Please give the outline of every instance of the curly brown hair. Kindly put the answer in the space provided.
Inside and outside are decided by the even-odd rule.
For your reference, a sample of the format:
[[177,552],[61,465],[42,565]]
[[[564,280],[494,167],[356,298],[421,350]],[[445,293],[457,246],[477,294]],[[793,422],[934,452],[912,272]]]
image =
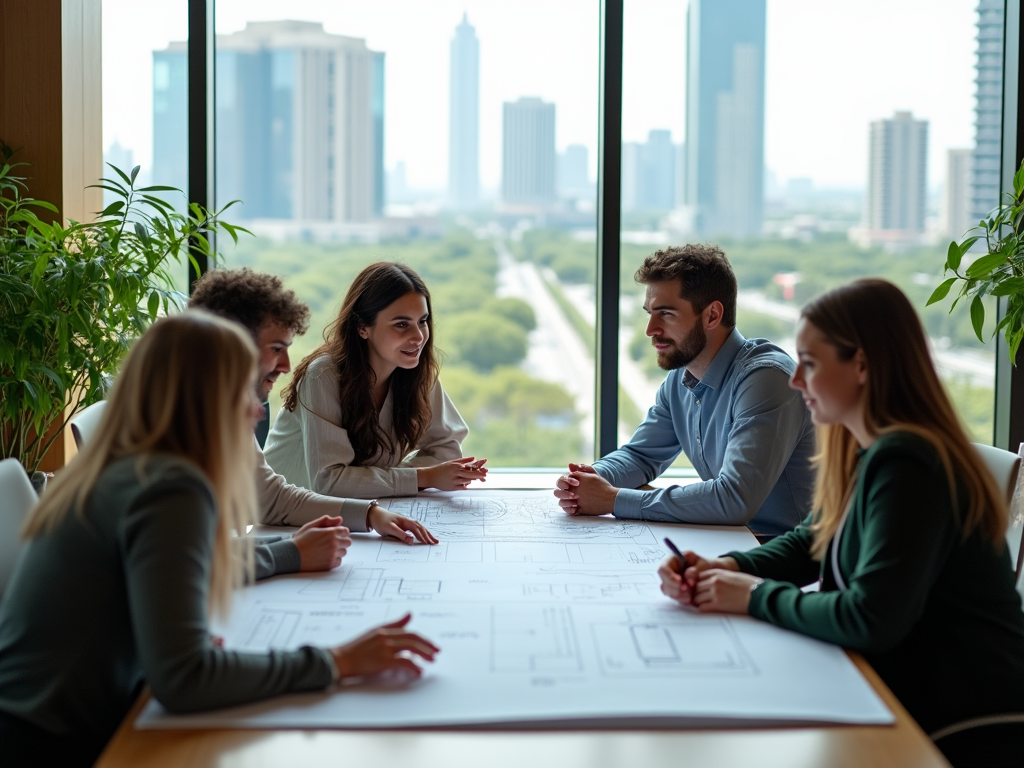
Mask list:
[[264,273],[258,273],[246,267],[234,270],[216,269],[208,271],[196,283],[189,301],[189,308],[202,308],[240,323],[255,337],[262,326],[269,322],[289,329],[298,336],[304,333],[309,327],[310,308],[298,299],[293,291],[285,289],[279,277]]
[[681,284],[680,297],[690,302],[695,312],[700,313],[713,301],[720,301],[723,306],[722,324],[730,328],[736,326],[737,279],[725,254],[717,245],[697,243],[660,250],[647,257],[633,278],[641,284],[679,280]]

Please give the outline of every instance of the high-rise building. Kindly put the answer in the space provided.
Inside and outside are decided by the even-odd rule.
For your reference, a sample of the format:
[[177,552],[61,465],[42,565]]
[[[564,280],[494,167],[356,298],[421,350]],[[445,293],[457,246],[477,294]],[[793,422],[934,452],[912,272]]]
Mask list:
[[640,181],[641,153],[642,145],[637,142],[624,142],[622,146],[621,163],[621,209],[626,212],[635,211],[638,207],[638,185]]
[[503,106],[503,152],[502,199],[506,205],[544,207],[556,201],[555,105],[536,98],[521,98],[515,102],[505,102]]
[[[188,175],[187,135],[187,44],[183,42],[171,42],[165,51],[153,51],[153,155],[152,182],[157,185],[172,186],[187,193]],[[173,201],[184,206],[184,198]]]
[[[366,222],[382,214],[384,195],[383,141],[384,127],[384,55],[366,48],[365,40],[326,33],[318,22],[249,22],[243,31],[217,37],[216,81],[217,200],[220,204],[238,198],[244,203],[232,216],[248,219],[262,218]],[[161,178],[156,172],[175,162],[183,175],[185,167],[184,127],[171,130],[160,125],[158,97],[168,76],[172,91],[179,88],[184,102],[186,44],[173,42],[166,51],[154,52],[154,181]],[[159,139],[162,131],[170,140]]]
[[579,199],[593,196],[594,192],[589,175],[589,153],[586,145],[572,144],[566,147],[565,151],[559,154],[558,163],[558,190],[563,197]]
[[971,190],[971,213],[975,223],[986,216],[1000,201],[1000,163],[1002,116],[1004,0],[980,0],[978,4],[975,127],[975,144]]
[[641,145],[640,152],[636,192],[638,208],[648,210],[669,210],[675,206],[675,147],[672,142],[670,130],[650,130],[646,144]]
[[873,121],[870,126],[869,175],[863,226],[862,243],[898,245],[916,242],[924,231],[926,208],[927,176],[928,121],[914,119],[910,112],[896,112],[893,118]]
[[462,21],[456,29],[451,44],[449,153],[449,201],[452,206],[459,209],[472,208],[478,204],[480,191],[479,172],[479,43],[474,28],[464,13]]
[[949,149],[947,156],[947,168],[945,189],[941,217],[942,228],[945,235],[953,239],[961,239],[966,231],[976,225],[978,221],[973,214],[972,205],[973,151],[969,149]]
[[691,0],[687,14],[686,169],[685,202],[691,210],[695,232],[701,235],[743,237],[758,234],[762,229],[763,206],[764,104],[766,0]]

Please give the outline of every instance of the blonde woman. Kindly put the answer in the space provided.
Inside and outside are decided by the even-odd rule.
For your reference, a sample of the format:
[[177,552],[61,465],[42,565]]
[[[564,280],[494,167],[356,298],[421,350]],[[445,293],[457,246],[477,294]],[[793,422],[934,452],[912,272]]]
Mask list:
[[[1024,763],[1024,619],[1005,540],[1008,510],[994,481],[970,443],[936,374],[921,324],[905,295],[883,280],[861,280],[823,295],[804,308],[797,329],[798,364],[790,384],[801,392],[818,428],[817,474],[812,513],[799,528],[751,551],[712,559],[685,552],[686,565],[671,557],[659,567],[663,593],[702,611],[745,614],[863,653],[906,708],[956,766],[1018,766]],[[820,592],[804,593],[799,587],[820,581]]]
[[41,765],[91,765],[124,716],[144,681],[167,710],[185,712],[241,704],[293,691],[323,689],[340,678],[366,675],[397,667],[419,674],[410,654],[431,661],[438,648],[404,628],[409,617],[370,632],[343,646],[261,654],[236,652],[216,647],[207,628],[210,612],[226,612],[234,589],[252,569],[252,549],[240,560],[233,537],[253,521],[253,426],[261,408],[255,397],[256,355],[252,341],[241,327],[203,312],[192,311],[158,321],[136,344],[124,364],[91,449],[75,458],[55,481],[25,526],[26,545],[0,608],[0,751],[5,761],[24,758]]

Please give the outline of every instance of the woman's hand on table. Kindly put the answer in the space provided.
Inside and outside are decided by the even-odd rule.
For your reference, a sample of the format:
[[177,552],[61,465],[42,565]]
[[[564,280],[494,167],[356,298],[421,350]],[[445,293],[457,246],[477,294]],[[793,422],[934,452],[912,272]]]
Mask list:
[[392,670],[400,671],[414,679],[421,675],[422,671],[413,657],[418,657],[431,663],[440,649],[421,636],[406,630],[412,614],[407,614],[399,620],[373,629],[348,643],[329,649],[337,669],[340,680],[358,677],[367,677]]
[[685,565],[674,555],[667,556],[658,567],[658,574],[661,579],[661,591],[669,597],[687,606],[694,606],[694,593],[702,573],[713,569],[725,571],[739,571],[738,565],[733,558],[705,558],[691,551],[683,551],[682,555],[687,559]]
[[370,529],[385,537],[393,538],[403,541],[407,544],[413,544],[417,540],[425,544],[437,544],[438,540],[428,529],[419,522],[410,518],[384,509],[377,505],[373,505],[367,515],[367,523]]
[[304,525],[293,535],[292,540],[298,549],[300,558],[300,572],[327,571],[340,566],[344,557],[352,543],[349,528],[342,526],[343,518],[325,515]]
[[442,491],[465,490],[472,481],[485,481],[488,470],[484,465],[488,459],[480,459],[470,456],[455,459],[430,467],[421,467],[417,469],[417,485],[419,489],[435,488]]

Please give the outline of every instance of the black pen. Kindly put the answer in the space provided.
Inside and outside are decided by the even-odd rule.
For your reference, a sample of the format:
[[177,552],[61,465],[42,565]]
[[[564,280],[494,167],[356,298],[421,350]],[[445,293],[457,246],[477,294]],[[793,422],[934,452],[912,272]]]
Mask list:
[[686,558],[673,542],[669,538],[665,537],[664,542],[673,555],[680,561],[684,568],[688,567],[688,563]]

